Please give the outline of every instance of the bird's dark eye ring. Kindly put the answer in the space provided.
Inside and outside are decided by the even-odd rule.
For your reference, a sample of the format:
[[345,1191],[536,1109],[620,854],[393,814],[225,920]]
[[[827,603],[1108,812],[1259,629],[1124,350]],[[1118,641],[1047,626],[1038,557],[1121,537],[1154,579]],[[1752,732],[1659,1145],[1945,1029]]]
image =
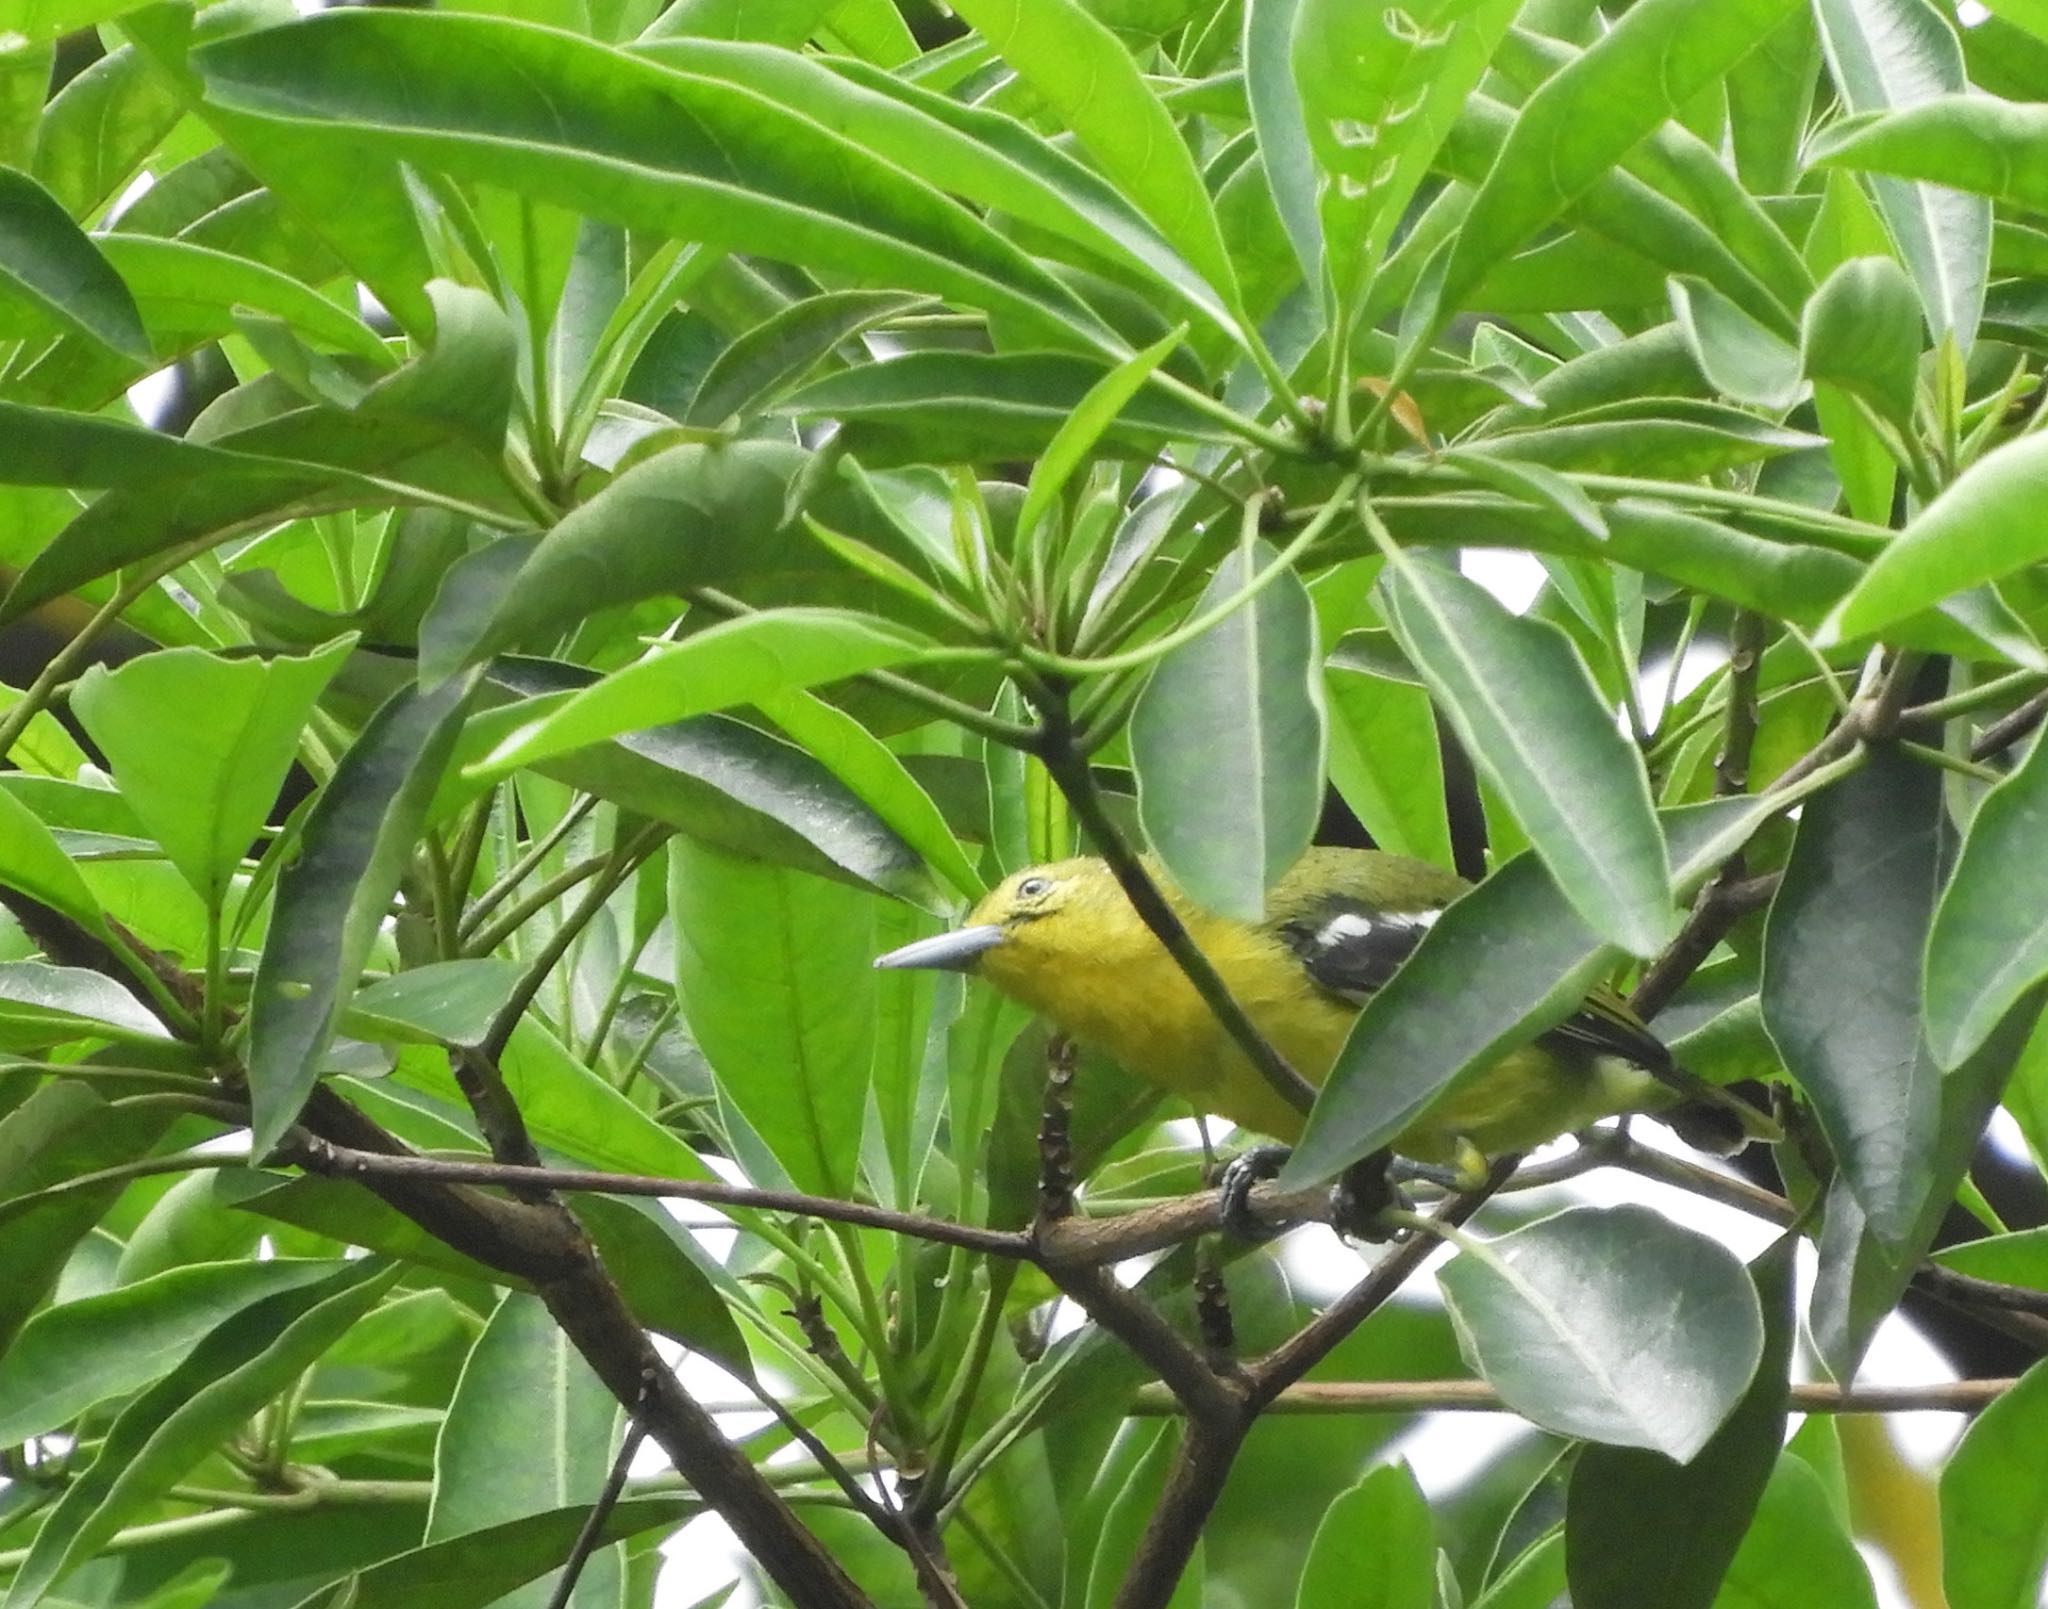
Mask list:
[[1020,882],[1016,890],[1016,896],[1021,899],[1035,899],[1043,896],[1050,891],[1052,885],[1050,879],[1043,877],[1029,877]]

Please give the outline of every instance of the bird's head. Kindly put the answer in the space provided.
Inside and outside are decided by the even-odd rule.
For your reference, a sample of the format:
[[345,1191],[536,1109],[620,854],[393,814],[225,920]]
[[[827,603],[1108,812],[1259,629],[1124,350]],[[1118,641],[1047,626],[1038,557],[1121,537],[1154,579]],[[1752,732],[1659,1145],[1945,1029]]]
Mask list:
[[1106,936],[1130,926],[1124,894],[1103,861],[1085,856],[1026,868],[1007,878],[977,905],[962,926],[933,937],[912,942],[875,959],[879,968],[926,968],[972,972],[1025,999],[1034,997],[1033,979],[1086,957],[1107,961],[1101,952]]

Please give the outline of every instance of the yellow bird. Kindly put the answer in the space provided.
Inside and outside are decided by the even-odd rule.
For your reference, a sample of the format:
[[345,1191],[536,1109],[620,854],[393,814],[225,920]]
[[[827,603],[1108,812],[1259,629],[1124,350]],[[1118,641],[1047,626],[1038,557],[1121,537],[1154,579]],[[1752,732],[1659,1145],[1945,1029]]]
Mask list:
[[[1260,1076],[1136,912],[1104,860],[1087,856],[1024,869],[993,890],[957,929],[879,956],[877,967],[931,967],[972,972],[1131,1072],[1247,1129],[1292,1142],[1301,1133],[1303,1117]],[[1364,1000],[1389,979],[1443,910],[1469,886],[1450,872],[1411,858],[1360,849],[1313,848],[1268,891],[1266,918],[1257,925],[1222,917],[1195,906],[1151,868],[1170,904],[1259,1031],[1310,1083],[1322,1084]],[[1436,1105],[1394,1142],[1394,1151],[1421,1162],[1461,1164],[1523,1150],[1612,1114],[1686,1106],[1683,1137],[1710,1150],[1739,1149],[1745,1135],[1768,1131],[1761,1113],[1677,1067],[1666,1048],[1612,990],[1602,988],[1572,1017]]]

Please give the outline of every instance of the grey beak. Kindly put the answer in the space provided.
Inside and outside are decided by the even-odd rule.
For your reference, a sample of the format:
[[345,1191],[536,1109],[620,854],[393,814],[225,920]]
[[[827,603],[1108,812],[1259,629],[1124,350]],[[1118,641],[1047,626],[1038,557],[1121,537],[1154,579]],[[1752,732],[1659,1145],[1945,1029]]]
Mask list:
[[1004,941],[1006,931],[997,924],[982,924],[962,928],[910,943],[876,958],[873,966],[884,969],[903,969],[918,968],[968,971],[980,955]]

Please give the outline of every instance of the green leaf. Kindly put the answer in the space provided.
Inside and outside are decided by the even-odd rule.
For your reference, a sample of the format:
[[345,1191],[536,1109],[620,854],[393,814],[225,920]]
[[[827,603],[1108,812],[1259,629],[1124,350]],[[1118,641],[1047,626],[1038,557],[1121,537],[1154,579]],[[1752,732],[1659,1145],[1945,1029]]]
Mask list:
[[109,977],[82,969],[54,966],[38,961],[0,961],[0,1050],[32,1053],[76,1039],[98,1039],[145,1044],[166,1042],[171,1036],[161,1021],[126,989]]
[[[1144,832],[1176,884],[1195,902],[1213,911],[1253,922],[1263,917],[1266,891],[1308,846],[1322,807],[1325,736],[1313,611],[1299,578],[1287,572],[1213,626],[1160,660],[1131,718],[1130,742]],[[1198,615],[1224,604],[1276,561],[1274,550],[1262,543],[1238,548],[1220,564],[1195,608]]]
[[1784,1439],[1793,1345],[1798,1332],[1793,1267],[1796,1238],[1787,1236],[1750,1267],[1764,1321],[1763,1353],[1749,1388],[1718,1430],[1689,1462],[1678,1464],[1658,1452],[1589,1445],[1573,1467],[1568,1488],[1565,1539],[1571,1596],[1575,1609],[1627,1609],[1650,1602],[1662,1609],[1710,1609],[1764,1492]]
[[[596,1500],[611,1463],[618,1404],[537,1297],[510,1292],[503,1297],[470,1351],[451,1399],[435,1453],[435,1499],[429,1514],[425,1541],[434,1544],[510,1521]],[[620,1559],[608,1550],[588,1559],[571,1601],[581,1606],[618,1601]],[[498,1601],[509,1609],[542,1609],[550,1602],[554,1580],[541,1577]]]
[[1048,105],[1111,181],[1131,199],[1202,276],[1229,300],[1234,296],[1234,279],[1216,218],[1192,155],[1174,123],[1115,36],[1070,0],[966,0],[954,9],[988,41]]
[[[2048,108],[2003,100],[1977,93],[1955,93],[1924,101],[1907,109],[1844,122],[1816,142],[1812,159],[1817,166],[1870,170],[1904,179],[1929,179],[2028,211],[2040,211],[2048,194],[2048,180],[2041,172],[2040,155],[2048,136]],[[1908,188],[1931,189],[1926,183]]]
[[[576,1505],[511,1521],[396,1553],[301,1599],[294,1609],[335,1609],[337,1591],[347,1595],[340,1601],[387,1609],[488,1609],[524,1585],[557,1569],[573,1547],[590,1514],[589,1505]],[[697,1500],[673,1496],[625,1498],[608,1513],[597,1534],[600,1544],[608,1544],[651,1531],[678,1527],[700,1510]]]
[[1924,991],[1925,1032],[1936,1061],[1945,1069],[1956,1067],[1977,1051],[2002,1021],[2048,973],[2048,875],[2038,851],[2044,826],[2048,826],[2048,746],[2037,741],[2019,767],[1985,796],[1970,821],[1962,851],[1935,915],[1926,951]]
[[284,1391],[388,1291],[400,1270],[368,1259],[323,1282],[271,1295],[240,1311],[210,1332],[185,1361],[126,1407],[111,1427],[91,1467],[71,1483],[38,1532],[5,1600],[9,1609],[25,1609],[41,1600],[53,1584],[104,1543],[258,1411]]
[[818,697],[801,691],[780,691],[756,699],[758,709],[851,790],[891,830],[920,855],[964,900],[979,900],[987,885],[961,848],[945,818],[897,755],[850,715]]
[[1564,211],[1630,150],[1732,67],[1793,9],[1787,0],[1644,0],[1529,98],[1467,213],[1448,262],[1437,305],[1440,319],[1461,308],[1484,275]]
[[2035,1364],[2006,1395],[1991,1403],[1968,1429],[1940,1477],[1943,1583],[1950,1609],[2034,1609],[2048,1560],[2048,1473],[2037,1453],[2048,1424],[2048,1365]]
[[361,358],[381,371],[393,367],[392,353],[375,331],[349,312],[299,281],[264,264],[182,240],[115,233],[100,239],[100,250],[126,281],[157,346],[174,349],[196,345],[200,337],[230,334],[236,327],[236,310],[245,308],[276,316],[311,343]]
[[1013,117],[844,57],[819,58],[708,39],[641,41],[634,50],[685,72],[741,85],[807,118],[828,124],[872,155],[980,206],[1048,232],[1047,250],[1058,252],[1065,241],[1082,250],[1065,254],[1091,267],[1100,257],[1135,272],[1140,282],[1241,342],[1236,320],[1224,302],[1137,207],[1086,163]]
[[426,694],[404,687],[381,707],[343,758],[306,817],[296,858],[280,873],[273,920],[252,988],[249,1033],[252,1150],[259,1158],[272,1149],[295,1119],[316,1082],[327,1047],[422,834],[426,814],[454,743],[475,678],[464,676]]
[[331,1278],[343,1270],[338,1262],[279,1258],[266,1261],[205,1263],[176,1268],[100,1294],[50,1307],[30,1321],[0,1360],[0,1432],[11,1445],[59,1429],[97,1403],[141,1389],[166,1373],[203,1337],[240,1311],[272,1295]]
[[1242,57],[1247,99],[1257,153],[1278,215],[1305,279],[1312,283],[1321,270],[1323,244],[1317,206],[1318,174],[1293,61],[1294,44],[1304,11],[1312,7],[1312,0],[1248,0],[1245,10]]
[[[1291,1185],[1317,1183],[1404,1134],[1434,1107],[1485,1074],[1506,1052],[1532,1041],[1578,1009],[1588,989],[1611,969],[1616,952],[1581,920],[1535,855],[1523,853],[1449,906],[1390,981],[1371,996],[1351,1030],[1282,1177]],[[1714,801],[1665,813],[1674,851],[1676,893],[1687,895],[1768,819],[1769,803]],[[1572,1121],[1570,1112],[1537,1113],[1534,1123]],[[1442,1009],[1447,998],[1465,1002],[1457,1012]]]
[[428,963],[364,985],[350,1000],[341,1024],[342,1031],[359,1038],[410,1043],[473,1046],[482,1043],[495,1016],[511,994],[520,972],[516,963],[496,956]]
[[0,789],[0,885],[12,888],[64,915],[96,935],[107,936],[107,928],[99,904],[76,867],[40,819],[10,792]]
[[[511,579],[468,573],[460,586],[445,587],[434,614],[450,619],[457,610],[481,615],[482,622],[442,633],[423,627],[422,678],[431,681],[520,644],[547,645],[562,632],[601,610],[706,585],[727,585],[772,563],[784,547],[786,502],[808,456],[788,443],[759,441],[721,447],[693,444],[669,449],[627,470],[559,521],[535,547],[507,547],[503,541],[484,551],[496,569],[518,562]],[[648,542],[650,529],[688,533],[686,540]],[[431,654],[426,638],[440,638]]]
[[776,401],[840,347],[870,327],[927,305],[922,298],[889,291],[834,291],[789,304],[733,342],[707,369],[682,416],[684,424],[720,428],[736,418],[750,417]]
[[1923,1040],[1919,999],[1921,958],[1942,880],[1940,774],[1887,749],[1804,807],[1794,847],[1766,925],[1761,993],[1765,1024],[1791,1075],[1810,1102],[1846,1179],[1878,1234],[1894,1245],[1904,1240],[1921,1214],[1931,1183],[1933,1136],[1939,1121],[1941,1078]]
[[[1828,66],[1845,109],[1851,113],[1894,112],[1968,89],[1963,57],[1953,26],[1927,0],[1815,0],[1815,13]],[[1943,170],[1938,185],[1883,178],[1873,184],[1876,201],[1918,290],[1928,324],[1937,338],[1951,334],[1964,355],[1971,349],[1981,315],[1991,247],[1991,209],[1988,202],[1954,187],[1957,178]]]
[[1519,7],[1514,0],[1431,0],[1394,9],[1349,4],[1344,0],[1304,0],[1293,26],[1292,66],[1298,89],[1301,119],[1321,177],[1321,234],[1329,262],[1306,261],[1311,286],[1327,273],[1341,305],[1350,304],[1377,266],[1445,138],[1482,80]]
[[72,694],[72,706],[113,769],[138,819],[210,908],[219,910],[236,870],[260,834],[298,751],[302,730],[319,696],[354,646],[348,637],[311,656],[232,660],[187,647],[143,655],[113,670],[94,666]]
[[2033,434],[1994,449],[1966,470],[1916,516],[1870,566],[1862,579],[1832,613],[1821,636],[1823,643],[1852,640],[1878,633],[1971,587],[2002,578],[2048,556],[2048,527],[2037,516],[2043,496],[2048,494],[2048,436]]
[[32,178],[14,169],[0,167],[0,317],[10,335],[49,329],[75,333],[140,363],[150,362],[151,347],[128,287],[53,196]]
[[1636,955],[1655,955],[1674,928],[1669,864],[1639,757],[1609,717],[1604,701],[1566,637],[1545,623],[1509,614],[1479,586],[1432,564],[1408,562],[1389,568],[1382,578],[1393,626],[1482,773],[1503,795],[1573,906],[1596,930]]
[[1325,692],[1330,718],[1330,780],[1380,848],[1447,867],[1454,863],[1446,811],[1439,736],[1427,692],[1418,686],[1345,668],[1334,658],[1326,670]]
[[1016,540],[1020,547],[1032,540],[1039,523],[1057,504],[1062,491],[1118,416],[1185,335],[1183,327],[1116,366],[1094,384],[1062,424],[1035,463],[1015,522]]
[[1877,1609],[1877,1599],[1868,1570],[1820,1478],[1804,1460],[1787,1455],[1779,1459],[1742,1544],[1728,1570],[1714,1609],[1772,1609],[1788,1603],[1826,1605],[1831,1609]]
[[681,720],[776,693],[842,680],[864,671],[915,660],[929,645],[887,622],[837,609],[793,608],[759,613],[720,623],[678,643],[660,646],[632,665],[563,700],[553,700],[538,715],[516,728],[483,760],[464,773],[471,783],[487,781],[523,766],[627,732]]
[[1700,1453],[1740,1400],[1756,1373],[1765,1338],[1757,1295],[1740,1263],[1726,1249],[1642,1206],[1572,1209],[1485,1242],[1484,1253],[1467,1248],[1437,1276],[1466,1356],[1514,1410],[1553,1431],[1613,1445],[1651,1449],[1683,1464]]
[[876,1008],[872,911],[864,895],[677,838],[670,846],[670,907],[675,922],[678,995],[685,1021],[716,1074],[722,1098],[755,1129],[798,1189],[842,1197],[851,1195],[872,1061]]
[[1911,432],[1923,327],[1919,301],[1903,271],[1891,257],[1855,257],[1841,264],[1822,283],[1802,313],[1801,358],[1806,374],[1816,382],[1834,385],[1862,400],[1902,433]]
[[[966,462],[1040,455],[1107,370],[1088,358],[1051,352],[984,353],[918,352],[822,377],[783,400],[776,411],[808,419],[836,418],[847,423],[849,446],[864,465]],[[1099,439],[1123,455],[1150,458],[1172,441],[1233,441],[1225,427],[1170,395],[1151,390],[1138,392]]]
[[1296,1609],[1318,1609],[1341,1603],[1353,1609],[1434,1609],[1436,1545],[1430,1506],[1404,1462],[1379,1467],[1333,1501],[1325,1511],[1304,1566]]
[[112,49],[63,85],[45,107],[35,143],[33,173],[71,217],[84,220],[117,196],[139,166],[176,125],[184,110],[179,95],[143,54],[129,45]]
[[1968,1275],[2034,1290],[2048,1290],[2048,1228],[2036,1228],[1962,1243],[1941,1248],[1932,1254],[1934,1262]]
[[1703,281],[1679,277],[1669,282],[1673,311],[1704,374],[1717,391],[1735,401],[1780,414],[1798,399],[1801,388],[1800,352]]
[[1117,345],[1072,292],[967,210],[823,124],[715,78],[686,73],[555,30],[484,17],[360,12],[331,14],[202,47],[192,55],[212,104],[294,130],[343,127],[352,146],[494,184],[639,229],[814,265],[892,286],[923,290],[1009,313],[1065,344]]
[[[916,851],[831,769],[803,749],[732,717],[706,716],[624,735],[614,742],[574,751],[541,767],[543,774],[675,827],[718,848],[825,876],[863,883],[921,905],[933,905],[940,899]],[[499,659],[490,678],[528,696],[589,686],[594,674],[551,662]],[[768,694],[767,704],[799,695]]]

